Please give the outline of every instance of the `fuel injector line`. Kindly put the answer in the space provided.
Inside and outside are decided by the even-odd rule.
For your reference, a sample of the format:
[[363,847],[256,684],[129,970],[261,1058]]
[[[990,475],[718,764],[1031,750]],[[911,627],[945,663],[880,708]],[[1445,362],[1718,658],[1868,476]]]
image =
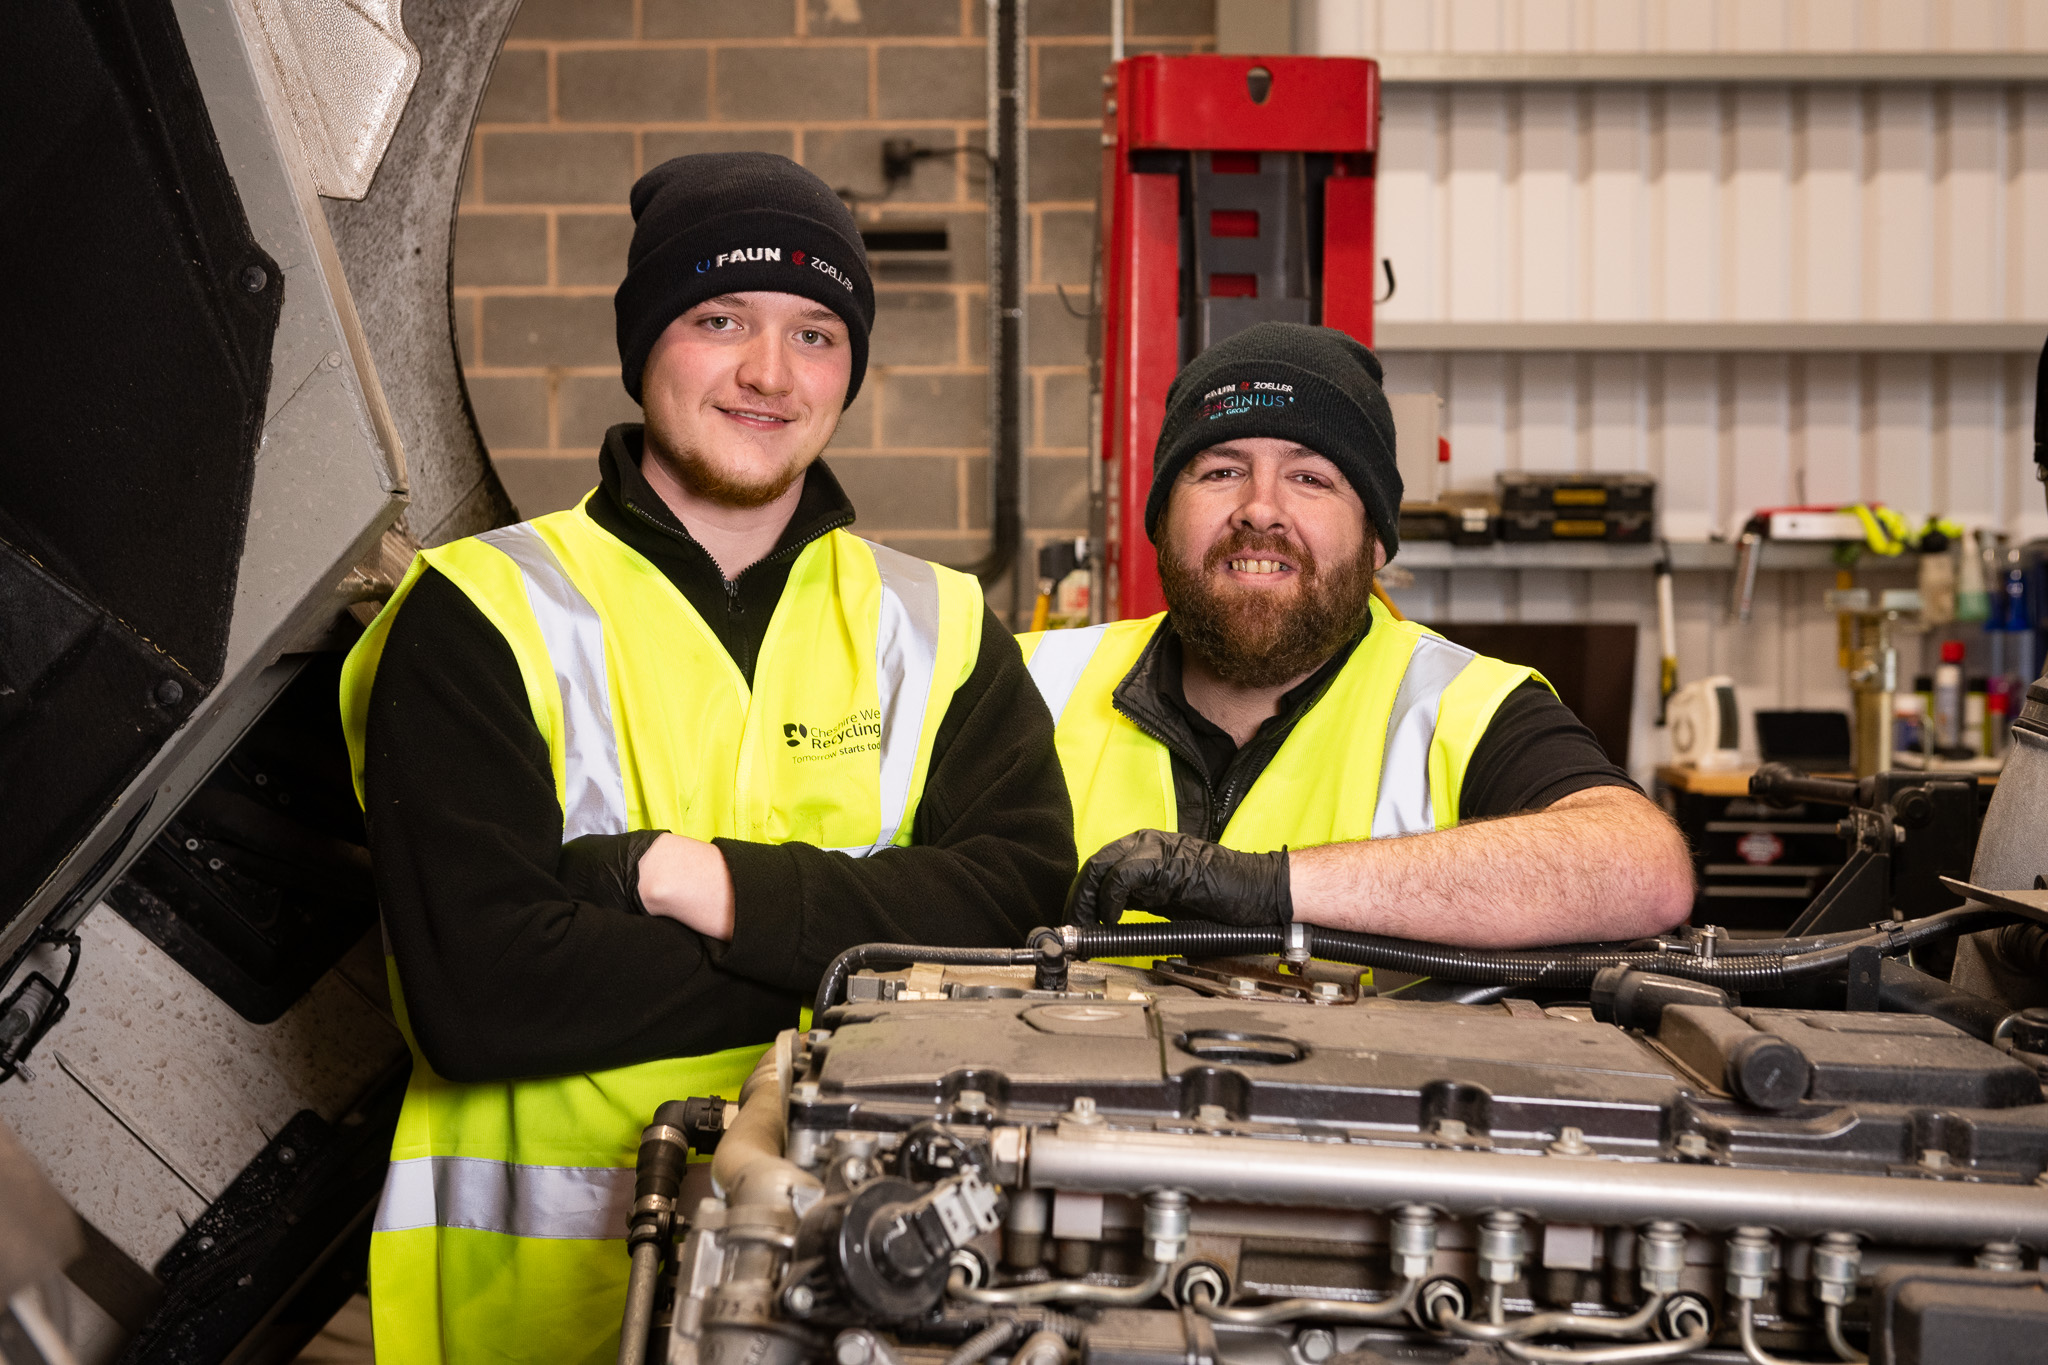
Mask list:
[[1391,1321],[1406,1315],[1422,1283],[1411,1278],[1391,1297],[1371,1302],[1309,1298],[1293,1298],[1247,1307],[1228,1307],[1213,1303],[1208,1285],[1197,1286],[1188,1299],[1195,1311],[1208,1320],[1239,1326],[1265,1326],[1306,1319],[1316,1321],[1367,1324]]

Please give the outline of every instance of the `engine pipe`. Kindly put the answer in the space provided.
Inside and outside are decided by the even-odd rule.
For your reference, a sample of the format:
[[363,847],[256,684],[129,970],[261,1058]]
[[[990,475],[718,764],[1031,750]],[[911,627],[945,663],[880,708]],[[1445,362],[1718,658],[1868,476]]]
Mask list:
[[2034,1246],[2048,1244],[2048,1187],[1850,1175],[1819,1181],[1799,1172],[1654,1161],[1560,1160],[1493,1152],[1272,1142],[1236,1137],[1105,1131],[1018,1132],[1027,1184],[1034,1189],[1137,1195],[1164,1189],[1201,1189],[1208,1200],[1256,1204],[1382,1210],[1412,1202],[1425,1191],[1430,1205],[1454,1217],[1475,1218],[1500,1209],[1524,1210],[1545,1221],[1608,1224],[1676,1220],[1708,1233],[1747,1225],[1768,1208],[1775,1232],[1798,1238],[1845,1231],[1900,1244],[1946,1246],[2008,1240]]

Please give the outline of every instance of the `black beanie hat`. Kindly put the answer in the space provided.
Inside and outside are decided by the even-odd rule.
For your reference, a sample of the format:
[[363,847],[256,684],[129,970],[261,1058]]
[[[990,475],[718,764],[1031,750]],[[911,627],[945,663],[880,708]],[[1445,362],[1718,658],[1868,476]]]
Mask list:
[[624,388],[639,403],[642,375],[654,343],[673,320],[703,300],[729,293],[764,290],[798,295],[824,304],[847,322],[853,364],[845,402],[850,407],[863,382],[875,304],[864,248],[851,212],[822,180],[787,158],[765,152],[701,153],[670,159],[644,174],[631,190],[630,205],[637,224],[629,250],[627,273],[614,298]]
[[1390,559],[1398,549],[1398,513],[1403,487],[1397,465],[1393,416],[1381,385],[1382,367],[1373,352],[1340,330],[1292,323],[1264,322],[1213,345],[1184,367],[1168,391],[1165,417],[1155,449],[1153,482],[1144,513],[1147,534],[1155,541],[1173,482],[1189,460],[1201,451],[1235,439],[1265,437],[1291,440],[1333,461],[1362,499],[1372,527]]

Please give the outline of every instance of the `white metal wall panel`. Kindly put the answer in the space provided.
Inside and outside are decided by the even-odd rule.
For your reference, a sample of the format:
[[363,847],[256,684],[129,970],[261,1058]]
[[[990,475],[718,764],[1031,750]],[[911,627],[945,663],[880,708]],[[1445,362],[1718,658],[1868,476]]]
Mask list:
[[1853,86],[1397,85],[1386,89],[1379,228],[1400,285],[1380,314],[1387,321],[1997,321],[2048,317],[2048,252],[2039,243],[2048,203],[2048,87],[1893,85]]
[[[2048,86],[1938,83],[1661,85],[1505,83],[1388,86],[1379,173],[1379,241],[1400,282],[1379,316],[1390,322],[1991,322],[2048,318]],[[1464,352],[1386,354],[1389,388],[1442,394],[1451,487],[1487,487],[1499,469],[1645,470],[1660,480],[1661,532],[1674,540],[1732,534],[1756,506],[1881,500],[1914,517],[1938,511],[2027,538],[2048,534],[2048,509],[2030,472],[2031,358],[1990,354],[1589,354]],[[2048,52],[2047,0],[1313,0],[1303,29],[1325,54]],[[1750,626],[1732,622],[1726,573],[1683,573],[1677,582],[1682,676],[1731,673],[1747,706],[1844,706],[1827,572],[1766,572]],[[1642,776],[1665,752],[1655,727],[1654,601],[1647,573],[1460,569],[1423,572],[1396,599],[1421,620],[1634,621],[1640,625],[1633,765]]]

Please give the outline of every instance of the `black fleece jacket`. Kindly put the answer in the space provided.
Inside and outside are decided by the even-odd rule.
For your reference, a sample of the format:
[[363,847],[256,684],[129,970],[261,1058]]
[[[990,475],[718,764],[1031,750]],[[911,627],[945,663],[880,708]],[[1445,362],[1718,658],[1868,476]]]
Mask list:
[[[573,899],[556,878],[563,824],[548,760],[510,646],[459,588],[430,568],[416,583],[395,617],[371,690],[364,783],[377,889],[414,1037],[438,1075],[467,1082],[574,1073],[763,1042],[794,1022],[829,961],[847,946],[870,941],[1016,946],[1034,925],[1055,922],[1076,867],[1070,805],[1053,746],[1052,722],[1011,635],[991,613],[984,621],[979,659],[945,714],[912,832],[916,844],[859,859],[805,845],[719,840],[736,892],[736,929],[729,945],[706,939],[673,920]],[[720,638],[747,680],[801,546],[853,520],[853,508],[823,462],[812,465],[799,503],[775,551],[730,582],[648,486],[639,470],[640,427],[613,427],[600,454],[602,485],[589,504],[592,518],[671,579]]]

